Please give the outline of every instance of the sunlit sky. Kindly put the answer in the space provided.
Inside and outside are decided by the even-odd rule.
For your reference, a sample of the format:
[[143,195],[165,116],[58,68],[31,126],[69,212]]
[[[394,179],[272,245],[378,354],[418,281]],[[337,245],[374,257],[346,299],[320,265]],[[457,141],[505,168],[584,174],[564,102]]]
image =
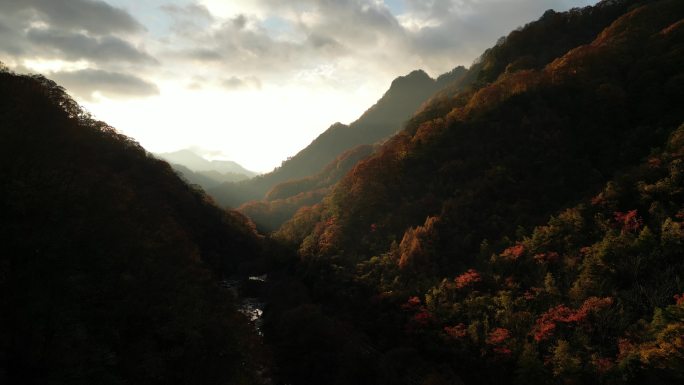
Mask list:
[[0,0],[0,60],[19,73],[41,73],[58,82],[97,118],[105,121],[153,152],[166,152],[190,147],[201,148],[205,157],[233,160],[256,172],[268,171],[299,151],[334,122],[350,123],[381,97],[393,79],[420,67],[434,77],[459,65],[468,66],[486,49],[511,30],[537,18],[547,9],[563,10],[593,4],[591,0],[187,0]]

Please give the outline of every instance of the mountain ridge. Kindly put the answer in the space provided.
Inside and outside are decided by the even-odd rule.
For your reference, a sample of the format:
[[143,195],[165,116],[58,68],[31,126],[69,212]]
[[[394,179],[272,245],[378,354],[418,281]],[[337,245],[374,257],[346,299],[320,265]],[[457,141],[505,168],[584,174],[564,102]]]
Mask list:
[[[357,360],[352,346],[332,367],[344,367],[350,383],[366,380],[373,367],[385,368],[373,378],[376,383],[579,384],[672,384],[682,380],[680,338],[674,336],[684,330],[681,259],[674,260],[680,251],[682,208],[681,143],[684,118],[682,84],[684,77],[684,3],[672,0],[602,2],[598,6],[547,14],[511,34],[485,53],[467,76],[475,81],[461,92],[447,92],[430,99],[400,133],[385,142],[374,154],[358,163],[318,205],[302,208],[275,235],[298,249],[301,275],[321,308],[319,318],[348,321],[358,339],[368,339],[375,353]],[[306,380],[319,362],[291,357],[282,359],[293,379]],[[296,340],[312,329],[306,324],[284,330],[272,325],[277,338]],[[332,380],[336,375],[325,372],[311,382]]]
[[335,123],[313,140],[310,144],[273,171],[239,183],[226,184],[208,191],[222,205],[236,207],[247,201],[262,199],[268,191],[277,184],[288,180],[306,177],[318,172],[343,152],[359,145],[375,143],[401,129],[401,125],[410,117],[414,110],[439,88],[457,79],[466,72],[464,67],[456,67],[450,72],[439,77],[439,81],[431,78],[423,70],[417,70],[393,80],[391,86],[380,99],[357,119],[348,126],[340,123]]
[[138,144],[105,123],[93,119],[55,83],[39,75],[17,75],[0,67],[0,207],[4,215],[0,223],[4,251],[0,256],[0,383],[143,383],[150,384],[193,383],[208,384],[252,381],[256,375],[254,355],[258,345],[250,324],[237,312],[235,299],[216,282],[261,258],[264,239],[257,235],[248,219],[236,212],[219,210],[204,193],[184,183],[166,162],[155,158]]

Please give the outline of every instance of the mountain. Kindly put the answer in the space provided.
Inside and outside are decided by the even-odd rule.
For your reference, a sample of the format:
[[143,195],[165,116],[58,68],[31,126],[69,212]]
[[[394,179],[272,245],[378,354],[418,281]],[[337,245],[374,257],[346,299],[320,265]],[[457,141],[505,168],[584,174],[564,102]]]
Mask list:
[[362,145],[344,152],[325,167],[321,172],[309,177],[287,181],[274,186],[266,195],[265,199],[260,201],[252,201],[242,204],[237,210],[253,220],[261,232],[268,233],[277,230],[282,224],[291,218],[297,210],[303,207],[318,204],[330,191],[333,186],[358,162],[372,154],[375,148],[371,145]]
[[172,164],[179,164],[195,172],[208,172],[212,171],[221,174],[228,174],[243,175],[247,178],[253,177],[258,174],[246,169],[234,161],[216,160],[208,160],[189,149],[185,149],[172,152],[155,154],[160,158],[165,160]]
[[[386,140],[344,149],[311,174],[258,186],[264,199],[240,207],[272,227],[303,204],[270,238],[259,236],[244,214],[217,208],[202,191],[186,184],[171,167],[104,123],[93,120],[56,84],[40,76],[21,76],[0,70],[0,228],[3,249],[0,260],[0,383],[384,384],[530,384],[670,385],[684,382],[684,68],[684,3],[680,0],[604,0],[593,6],[562,12],[547,11],[541,18],[518,29],[486,51],[471,67],[425,97],[400,131]],[[235,274],[247,274],[259,301],[265,302],[260,339],[236,311],[236,298],[216,283]],[[415,72],[407,82],[425,83],[425,76]],[[333,129],[342,140],[353,125]],[[266,370],[274,375],[271,382],[260,374]]]
[[17,75],[4,70],[0,74],[0,230],[3,251],[0,256],[0,384],[27,384],[50,383],[91,384],[256,383],[258,365],[254,355],[261,345],[246,318],[237,312],[234,297],[217,282],[261,258],[264,240],[256,234],[250,222],[242,214],[217,208],[205,194],[183,182],[167,163],[156,158],[105,123],[91,119],[57,84],[40,76]]
[[227,172],[225,173],[221,173],[215,170],[203,171],[194,171],[180,164],[171,164],[171,167],[175,170],[178,175],[190,184],[197,185],[206,191],[226,182],[237,182],[249,179],[248,175]]
[[[275,235],[298,249],[298,274],[310,297],[298,303],[290,301],[274,314],[267,329],[277,349],[291,353],[277,356],[292,383],[501,384],[601,383],[606,384],[675,384],[684,380],[682,344],[684,325],[684,265],[681,254],[684,201],[681,173],[684,125],[684,1],[611,1],[563,13],[551,12],[511,34],[483,54],[464,77],[473,81],[460,90],[444,89],[423,105],[402,130],[351,169],[317,206],[302,208]],[[336,329],[345,338],[333,338]]]
[[277,184],[290,180],[308,177],[317,173],[345,151],[361,145],[373,144],[397,132],[419,106],[438,90],[456,82],[467,72],[464,67],[456,67],[450,72],[435,79],[430,78],[424,71],[418,70],[394,80],[385,94],[358,119],[348,126],[340,123],[335,123],[319,136],[308,146],[292,157],[282,163],[280,167],[269,173],[238,183],[227,183],[208,191],[220,204],[232,207],[237,207],[246,201],[263,199],[266,193]]
[[189,183],[200,186],[203,190],[207,191],[216,187],[224,183],[238,182],[246,180],[257,175],[256,173],[248,170],[237,163],[232,161],[214,160],[208,160],[198,154],[190,149],[185,149],[172,152],[155,154],[156,156],[169,162],[174,170]]

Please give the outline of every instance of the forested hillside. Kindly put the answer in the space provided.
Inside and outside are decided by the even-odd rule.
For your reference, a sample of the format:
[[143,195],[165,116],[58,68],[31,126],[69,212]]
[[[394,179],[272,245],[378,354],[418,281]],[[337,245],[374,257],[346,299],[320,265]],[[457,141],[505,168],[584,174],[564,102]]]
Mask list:
[[3,241],[0,269],[0,384],[121,384],[222,383],[241,384],[256,383],[255,336],[243,316],[236,312],[231,295],[217,285],[221,278],[251,264],[262,255],[263,242],[245,216],[217,208],[206,195],[181,181],[167,163],[156,159],[138,145],[103,122],[92,120],[57,84],[40,76],[15,75],[4,69],[0,72],[0,229]]
[[[203,191],[187,185],[170,167],[103,122],[93,120],[59,86],[43,77],[0,70],[0,228],[4,247],[0,265],[0,383],[59,384],[357,384],[428,385],[479,384],[549,385],[553,384],[668,385],[684,382],[684,0],[604,0],[593,6],[562,12],[547,11],[537,20],[515,30],[485,52],[467,71],[461,67],[434,80],[419,70],[396,80],[380,101],[350,126],[336,124],[273,173],[213,190],[221,204],[240,205],[241,213],[219,209]],[[243,276],[262,323],[254,330],[235,309],[241,291],[219,287],[220,280]]]
[[303,207],[317,204],[330,192],[333,187],[356,163],[370,155],[374,151],[375,147],[371,145],[361,145],[345,152],[331,162],[320,172],[315,175],[304,178],[287,181],[276,185],[267,193],[265,199],[258,201],[249,201],[236,209],[254,221],[260,231],[267,233],[277,230],[280,226],[291,218],[297,210]]
[[[317,326],[325,336],[325,326],[341,321],[359,340],[368,341],[367,353],[343,348],[332,362],[355,369],[346,374],[348,383],[372,376],[370,383],[542,383],[675,383],[684,379],[682,346],[682,272],[679,225],[682,207],[679,170],[684,113],[684,1],[609,1],[563,13],[547,12],[542,18],[514,32],[482,56],[465,77],[476,80],[463,92],[446,90],[434,96],[411,120],[405,129],[352,169],[319,205],[301,209],[276,235],[299,249],[301,275],[319,308],[307,319],[295,308],[282,314]],[[288,358],[289,375],[303,383],[332,381],[330,372],[316,372],[319,362]],[[276,338],[311,330],[313,326],[284,329],[282,321],[272,325]],[[304,373],[305,366],[321,376],[315,380]]]
[[267,192],[280,183],[313,176],[322,171],[327,165],[345,152],[361,145],[369,145],[386,138],[400,130],[418,107],[437,91],[450,85],[456,87],[466,71],[464,67],[456,67],[450,72],[442,75],[436,79],[430,78],[425,72],[418,70],[394,80],[389,89],[377,103],[366,111],[361,117],[348,126],[340,123],[335,123],[315,139],[312,143],[271,172],[246,181],[235,183],[227,183],[208,191],[220,204],[236,208],[247,201],[263,199]]

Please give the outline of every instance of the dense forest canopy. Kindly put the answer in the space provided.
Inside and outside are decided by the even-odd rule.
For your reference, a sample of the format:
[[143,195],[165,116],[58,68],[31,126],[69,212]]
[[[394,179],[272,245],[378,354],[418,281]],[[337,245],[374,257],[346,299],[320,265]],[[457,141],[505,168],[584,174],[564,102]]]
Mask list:
[[181,181],[166,162],[155,159],[135,142],[89,116],[55,83],[40,76],[17,75],[5,70],[0,71],[0,225],[4,250],[0,255],[0,383],[44,384],[49,383],[90,384],[251,383],[254,375],[252,330],[242,316],[235,311],[231,295],[218,287],[218,280],[261,255],[263,242],[245,216],[217,208],[205,194]]
[[[440,92],[417,112],[405,129],[352,169],[319,205],[299,210],[275,235],[299,249],[303,275],[330,317],[352,319],[359,332],[371,339],[380,353],[377,363],[400,359],[402,376],[432,383],[557,383],[669,383],[682,378],[681,300],[681,253],[671,240],[679,221],[678,142],[684,120],[684,42],[682,33],[684,2],[666,1],[611,1],[563,13],[547,12],[542,18],[511,34],[483,55],[466,76],[475,80],[464,92]],[[388,379],[377,373],[377,383],[388,383]]]

